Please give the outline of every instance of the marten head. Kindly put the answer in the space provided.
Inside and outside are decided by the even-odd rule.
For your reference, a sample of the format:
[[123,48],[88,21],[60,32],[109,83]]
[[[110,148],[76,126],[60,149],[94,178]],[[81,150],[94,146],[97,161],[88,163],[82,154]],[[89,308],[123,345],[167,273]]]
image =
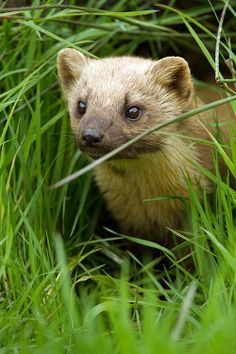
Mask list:
[[[60,80],[69,108],[72,128],[75,134],[80,149],[93,158],[97,158],[120,146],[145,130],[170,119],[190,109],[192,92],[192,84],[190,72],[187,62],[183,58],[177,57],[167,57],[156,61],[134,57],[118,57],[102,59],[91,59],[73,49],[63,49],[58,56],[58,71]],[[121,152],[118,158],[135,158],[141,154],[159,151],[165,144],[165,135],[158,134],[152,134],[144,137]],[[176,125],[170,125],[165,131],[176,131]]]

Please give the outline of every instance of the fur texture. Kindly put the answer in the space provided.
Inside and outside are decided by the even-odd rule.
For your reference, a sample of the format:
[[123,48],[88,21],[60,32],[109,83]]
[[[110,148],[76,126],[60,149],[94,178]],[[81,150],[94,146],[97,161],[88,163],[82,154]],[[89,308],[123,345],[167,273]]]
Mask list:
[[[190,71],[187,62],[181,57],[168,57],[157,61],[134,57],[117,57],[98,60],[90,59],[73,49],[63,49],[58,56],[58,73],[65,96],[68,102],[72,128],[75,134],[80,149],[93,158],[97,158],[118,147],[144,130],[170,119],[197,106],[196,100],[193,95],[193,89]],[[169,244],[167,227],[172,228],[183,228],[185,206],[182,200],[177,198],[148,202],[143,200],[160,196],[167,196],[188,197],[187,178],[190,178],[196,190],[200,188],[211,190],[211,183],[195,169],[191,161],[198,162],[209,169],[213,170],[212,150],[209,146],[199,144],[196,139],[209,140],[209,136],[200,123],[204,120],[204,125],[211,129],[210,114],[206,113],[201,116],[197,116],[169,126],[157,133],[146,136],[126,149],[113,159],[106,162],[96,168],[95,177],[98,185],[103,193],[109,209],[120,226],[121,232],[128,234],[160,241],[164,244]],[[85,129],[91,129],[102,135],[102,141],[89,147],[82,139]],[[127,107],[137,107],[142,111],[139,119],[134,121],[128,120],[125,114]],[[81,115],[78,111],[78,105],[80,101],[86,103],[86,112]]]

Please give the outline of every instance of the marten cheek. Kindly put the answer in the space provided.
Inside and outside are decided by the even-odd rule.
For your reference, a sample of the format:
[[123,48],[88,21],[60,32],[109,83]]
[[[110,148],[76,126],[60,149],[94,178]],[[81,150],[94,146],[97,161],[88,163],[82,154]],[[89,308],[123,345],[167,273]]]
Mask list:
[[71,128],[74,134],[77,135],[79,130],[79,122],[75,119],[71,119],[70,122]]

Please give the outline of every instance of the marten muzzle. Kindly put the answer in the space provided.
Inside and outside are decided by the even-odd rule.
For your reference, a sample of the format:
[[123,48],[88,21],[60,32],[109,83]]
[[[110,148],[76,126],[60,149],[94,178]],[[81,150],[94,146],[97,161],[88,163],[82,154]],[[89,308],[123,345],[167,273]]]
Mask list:
[[96,159],[104,155],[115,148],[111,145],[113,144],[110,145],[102,130],[100,128],[93,125],[92,127],[84,126],[78,133],[77,137],[77,141],[78,145],[81,150],[82,151],[91,157],[91,158]]
[[[101,129],[100,127],[93,124],[93,126],[83,126],[76,134],[77,138],[77,142],[80,149],[82,151],[93,159],[97,159],[103,156],[122,145],[133,138],[135,134],[128,135],[127,132],[123,132],[117,128],[115,131],[114,126],[110,129]],[[160,151],[163,144],[160,143],[158,137],[154,137],[150,142],[150,137],[144,137],[138,141],[123,150],[112,157],[112,159],[132,159],[137,158],[141,155],[148,153],[148,154]]]

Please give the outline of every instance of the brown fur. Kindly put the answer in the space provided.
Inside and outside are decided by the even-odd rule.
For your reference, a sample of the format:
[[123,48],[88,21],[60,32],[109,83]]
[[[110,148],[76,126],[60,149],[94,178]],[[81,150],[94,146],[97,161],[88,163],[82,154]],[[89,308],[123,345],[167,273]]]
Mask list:
[[[72,49],[65,49],[60,52],[58,58],[58,73],[68,103],[72,128],[76,136],[78,144],[82,151],[94,158],[99,157],[128,141],[144,130],[171,119],[180,114],[194,108],[198,103],[194,97],[190,71],[187,62],[181,57],[168,57],[157,61],[133,57],[122,57],[108,58],[99,60],[89,59],[80,53]],[[120,226],[121,232],[133,235],[156,240],[168,244],[166,227],[178,228],[183,226],[185,206],[181,199],[173,199],[151,202],[144,202],[145,199],[166,195],[187,197],[189,193],[186,181],[187,177],[191,179],[195,189],[204,188],[211,190],[211,183],[195,169],[191,161],[198,162],[213,171],[212,150],[210,146],[200,144],[189,138],[209,140],[209,135],[199,122],[201,121],[212,131],[210,113],[205,113],[184,121],[170,125],[159,132],[147,136],[130,146],[113,159],[105,162],[96,168],[95,177],[98,185],[103,193],[109,209]],[[99,147],[89,147],[85,146],[81,137],[85,128],[90,128],[102,133],[104,137]],[[129,106],[137,106],[143,111],[140,119],[136,121],[130,121],[125,118],[124,111]],[[81,118],[77,110],[78,100],[87,101],[87,108],[85,113]]]

